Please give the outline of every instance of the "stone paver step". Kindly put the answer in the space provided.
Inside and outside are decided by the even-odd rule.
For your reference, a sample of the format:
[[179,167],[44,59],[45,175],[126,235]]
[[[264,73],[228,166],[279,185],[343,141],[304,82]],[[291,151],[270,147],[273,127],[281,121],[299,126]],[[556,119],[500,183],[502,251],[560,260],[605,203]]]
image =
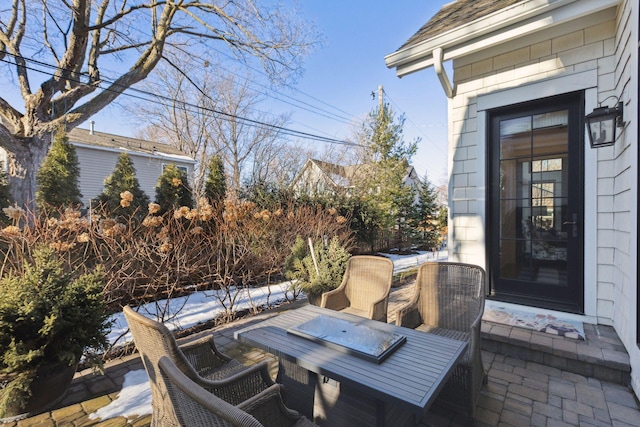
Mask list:
[[612,327],[602,325],[584,324],[585,340],[578,340],[525,329],[517,327],[483,321],[482,326],[483,349],[501,355],[516,357],[522,360],[534,362],[584,376],[627,386],[630,384],[630,373],[631,369],[629,356],[620,340]]

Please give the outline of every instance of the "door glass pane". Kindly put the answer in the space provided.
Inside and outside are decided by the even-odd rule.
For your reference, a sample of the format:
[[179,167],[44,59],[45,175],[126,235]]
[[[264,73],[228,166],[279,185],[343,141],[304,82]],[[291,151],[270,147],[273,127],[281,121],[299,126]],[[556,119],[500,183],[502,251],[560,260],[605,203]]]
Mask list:
[[548,285],[567,286],[567,240],[572,224],[562,215],[566,210],[568,193],[567,164],[568,138],[568,112],[564,110],[543,114],[526,116],[500,122],[500,275],[504,278]]
[[501,121],[500,124],[500,159],[511,159],[526,156],[530,156],[531,150],[531,116]]

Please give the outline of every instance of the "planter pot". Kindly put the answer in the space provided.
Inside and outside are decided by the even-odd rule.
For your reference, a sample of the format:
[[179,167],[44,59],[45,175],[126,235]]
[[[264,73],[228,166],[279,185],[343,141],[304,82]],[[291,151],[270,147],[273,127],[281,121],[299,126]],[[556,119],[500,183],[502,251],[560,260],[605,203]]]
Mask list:
[[[0,418],[0,422],[4,423],[14,421],[41,413],[47,410],[61,401],[65,393],[73,378],[77,365],[69,366],[58,363],[56,364],[48,364],[39,368],[35,378],[30,385],[30,389],[32,394],[25,404],[20,407],[16,407],[6,408],[5,418]],[[4,390],[0,388],[0,398]]]

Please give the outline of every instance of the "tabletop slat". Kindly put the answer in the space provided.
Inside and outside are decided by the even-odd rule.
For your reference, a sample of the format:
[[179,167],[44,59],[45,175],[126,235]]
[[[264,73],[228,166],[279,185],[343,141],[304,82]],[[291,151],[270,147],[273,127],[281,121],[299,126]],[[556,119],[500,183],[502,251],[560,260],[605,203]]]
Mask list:
[[[455,364],[462,357],[467,343],[401,327],[309,305],[277,315],[265,321],[235,332],[235,338],[295,363],[303,368],[348,384],[354,388],[377,398],[403,405],[417,412],[422,413],[427,410]],[[328,315],[354,322],[360,323],[393,333],[404,335],[408,339],[380,364],[327,347],[320,343],[288,333],[287,329],[320,315]]]

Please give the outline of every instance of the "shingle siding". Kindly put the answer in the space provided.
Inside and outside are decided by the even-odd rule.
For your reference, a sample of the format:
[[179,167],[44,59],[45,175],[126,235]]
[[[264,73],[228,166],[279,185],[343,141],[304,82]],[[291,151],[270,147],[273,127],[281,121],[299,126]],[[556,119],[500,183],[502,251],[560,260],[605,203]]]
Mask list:
[[542,32],[455,60],[453,64],[456,95],[450,102],[450,185],[452,225],[450,239],[450,258],[465,262],[482,263],[485,257],[482,236],[470,231],[474,226],[481,230],[484,226],[473,221],[474,190],[485,191],[484,178],[479,188],[472,185],[473,165],[480,166],[484,159],[475,159],[474,150],[485,150],[484,126],[479,127],[474,118],[478,110],[477,99],[487,94],[504,94],[504,105],[511,105],[510,93],[536,82],[549,82],[547,87],[561,93],[571,89],[554,85],[554,79],[586,72],[596,73],[597,101],[612,106],[616,100],[607,98],[615,94],[624,102],[627,130],[622,132],[614,146],[587,153],[591,161],[587,164],[585,173],[595,185],[593,198],[595,211],[585,211],[586,220],[596,228],[593,240],[584,242],[595,254],[595,267],[589,266],[596,277],[585,277],[585,284],[594,296],[593,308],[599,323],[613,324],[629,352],[632,363],[632,382],[637,395],[640,389],[640,351],[636,345],[637,287],[637,217],[638,177],[636,144],[638,111],[637,100],[633,99],[637,93],[638,29],[632,30],[637,23],[638,10],[630,10],[639,3],[623,0],[617,9],[604,10],[548,32]]
[[[521,39],[504,45],[501,52],[495,49],[491,50],[492,56],[484,57],[482,53],[474,54],[475,62],[469,62],[469,58],[454,62],[454,82],[457,88],[456,95],[452,101],[453,109],[450,120],[455,124],[451,142],[454,148],[451,170],[452,182],[452,206],[451,213],[455,224],[468,228],[455,219],[470,215],[478,205],[471,202],[477,198],[478,188],[469,184],[482,160],[477,158],[477,150],[485,151],[486,146],[478,147],[478,142],[484,140],[484,136],[478,133],[475,118],[477,114],[477,97],[489,93],[504,91],[505,105],[510,105],[508,89],[521,87],[533,82],[595,68],[598,74],[598,85],[602,85],[605,91],[614,91],[612,65],[616,60],[615,55],[604,56],[606,42],[616,41],[615,22],[610,11],[605,11],[584,21],[587,27],[578,31],[568,26],[566,35],[556,31],[547,40],[540,40],[540,36],[533,37],[531,44],[524,46]],[[451,238],[453,259],[471,259],[476,263],[485,258],[484,246],[477,246],[478,236],[472,233],[456,231]],[[599,171],[598,187],[604,189],[599,193],[598,204],[603,211],[612,210],[616,203],[612,193],[614,182],[612,174],[618,168],[607,155],[603,166],[608,172]],[[611,322],[613,294],[599,294],[597,304],[598,316]],[[612,230],[598,230],[598,248],[611,248],[614,244]],[[472,127],[466,125],[474,119]],[[560,94],[565,88],[558,88]]]

